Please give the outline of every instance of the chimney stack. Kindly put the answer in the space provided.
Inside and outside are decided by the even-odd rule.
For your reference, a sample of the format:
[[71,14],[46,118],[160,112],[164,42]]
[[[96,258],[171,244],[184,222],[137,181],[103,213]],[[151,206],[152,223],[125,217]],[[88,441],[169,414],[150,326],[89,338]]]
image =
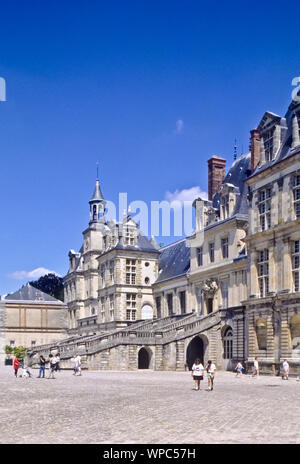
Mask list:
[[211,159],[208,160],[208,199],[212,201],[213,197],[218,190],[222,183],[225,177],[225,168],[226,160],[220,157],[213,155]]
[[256,128],[252,130],[251,129],[250,134],[251,134],[250,139],[251,163],[251,172],[252,170],[253,172],[257,165],[260,160],[260,153],[261,149],[260,136],[259,132]]

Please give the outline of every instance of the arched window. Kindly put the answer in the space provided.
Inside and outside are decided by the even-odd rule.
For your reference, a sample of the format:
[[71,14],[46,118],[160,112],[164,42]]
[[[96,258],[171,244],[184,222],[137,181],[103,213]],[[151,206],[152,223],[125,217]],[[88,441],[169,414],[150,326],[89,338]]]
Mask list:
[[295,315],[291,318],[290,323],[290,328],[292,345],[292,349],[295,350],[300,350],[300,315]]
[[231,327],[227,327],[227,328],[224,333],[223,340],[224,355],[224,359],[232,359],[233,338],[233,332]]

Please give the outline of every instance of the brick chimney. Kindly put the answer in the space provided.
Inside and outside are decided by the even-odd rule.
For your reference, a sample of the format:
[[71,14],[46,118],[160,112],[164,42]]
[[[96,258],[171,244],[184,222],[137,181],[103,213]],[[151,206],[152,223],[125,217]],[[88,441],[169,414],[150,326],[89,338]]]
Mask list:
[[259,132],[256,128],[250,131],[250,141],[251,161],[251,172],[255,169],[257,165],[260,160],[260,136]]
[[208,160],[208,199],[211,201],[216,192],[217,192],[225,177],[225,168],[226,160],[220,157],[213,155],[211,159]]

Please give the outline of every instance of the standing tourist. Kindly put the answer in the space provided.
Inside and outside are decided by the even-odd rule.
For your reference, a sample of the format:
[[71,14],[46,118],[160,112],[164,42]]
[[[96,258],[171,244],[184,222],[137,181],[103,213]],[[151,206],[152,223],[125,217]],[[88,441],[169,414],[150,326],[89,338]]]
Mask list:
[[19,358],[15,357],[13,363],[13,367],[15,376],[17,379],[18,369],[20,368],[20,364],[18,359]]
[[76,355],[74,359],[75,366],[74,369],[74,374],[72,375],[80,375],[81,377],[81,358],[79,354],[77,352]]
[[259,366],[258,359],[259,358],[255,357],[253,370],[252,377],[254,377],[254,376],[258,378],[259,376]]
[[50,370],[48,378],[52,378],[55,379],[54,374],[56,367],[56,357],[51,354],[49,356],[49,370]]
[[60,371],[61,370],[60,365],[60,353],[57,353],[56,358],[56,371]]
[[41,354],[40,359],[40,366],[38,378],[41,378],[42,375],[44,379],[45,377],[45,365],[46,361],[44,357]]
[[209,360],[206,368],[208,379],[208,390],[211,391],[213,390],[214,380],[216,369],[216,367],[214,363],[213,364],[211,360]]
[[288,359],[284,359],[283,366],[283,375],[282,379],[284,380],[288,380],[289,372],[289,364],[287,360]]
[[195,362],[192,367],[192,376],[195,382],[195,385],[194,390],[200,390],[200,381],[203,380],[204,368],[199,358],[198,357],[195,361]]

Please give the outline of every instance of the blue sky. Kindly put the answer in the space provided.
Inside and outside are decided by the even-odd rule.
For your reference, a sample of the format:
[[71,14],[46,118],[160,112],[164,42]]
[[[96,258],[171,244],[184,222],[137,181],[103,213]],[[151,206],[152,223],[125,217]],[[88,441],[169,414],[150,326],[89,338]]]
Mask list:
[[[94,187],[96,170],[95,165],[99,159],[101,188],[105,197],[116,202],[119,192],[128,192],[128,200],[164,200],[168,192],[196,187],[207,192],[207,159],[215,154],[225,157],[229,164],[233,158],[233,140],[237,137],[238,153],[249,150],[249,130],[255,127],[266,109],[282,115],[290,102],[293,77],[300,76],[299,48],[300,36],[296,26],[300,11],[299,2],[266,1],[254,7],[253,2],[151,1],[83,1],[21,2],[12,0],[1,5],[0,54],[0,74],[7,82],[7,102],[0,102],[1,210],[1,227],[0,294],[13,291],[28,280],[25,273],[20,281],[10,276],[17,271],[29,272],[41,267],[63,274],[67,271],[69,248],[80,249],[81,233],[88,224],[88,202]],[[175,241],[179,237],[170,237],[163,242]]]

